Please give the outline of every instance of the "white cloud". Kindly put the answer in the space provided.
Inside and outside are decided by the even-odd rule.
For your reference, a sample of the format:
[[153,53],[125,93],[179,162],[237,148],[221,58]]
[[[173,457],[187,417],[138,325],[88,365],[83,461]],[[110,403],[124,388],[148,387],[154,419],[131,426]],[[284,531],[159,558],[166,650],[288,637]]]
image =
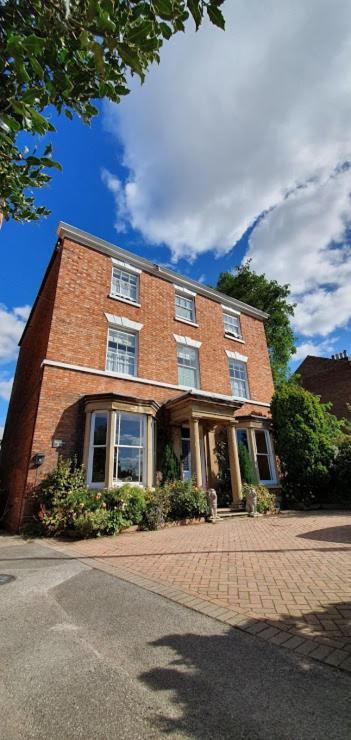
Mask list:
[[0,441],[1,441],[3,437],[4,427],[5,426],[0,425]]
[[309,0],[287,0],[283,3],[237,0],[223,6],[227,21],[225,34],[211,26],[205,27],[196,34],[189,30],[165,45],[160,66],[151,71],[143,87],[133,83],[133,93],[119,105],[106,107],[108,128],[118,136],[124,148],[124,164],[130,172],[124,188],[119,181],[105,180],[118,198],[117,223],[128,221],[152,243],[167,243],[175,259],[185,255],[189,260],[210,248],[222,253],[229,250],[259,214],[282,202],[286,192],[314,177],[323,177],[350,156],[349,124],[351,117],[351,6],[348,0]]
[[311,342],[303,342],[297,346],[296,353],[293,357],[293,363],[299,363],[305,359],[307,355],[318,356],[330,356],[334,351],[334,346],[338,338],[330,338],[332,339],[325,340],[318,343],[310,341]]
[[255,270],[266,273],[280,282],[289,282],[292,289],[292,298],[296,303],[294,325],[295,330],[307,336],[321,335],[325,336],[336,328],[347,324],[351,315],[351,249],[346,241],[351,219],[350,197],[351,187],[351,170],[347,169],[309,183],[306,187],[295,191],[262,219],[251,235],[248,254]]
[[9,309],[5,306],[0,304],[0,363],[9,362],[15,359],[17,355],[18,349],[17,345],[22,333],[31,308],[29,306],[17,307]]
[[6,400],[7,402],[10,398],[13,382],[13,377],[11,378],[6,377],[6,375],[0,375],[0,399]]

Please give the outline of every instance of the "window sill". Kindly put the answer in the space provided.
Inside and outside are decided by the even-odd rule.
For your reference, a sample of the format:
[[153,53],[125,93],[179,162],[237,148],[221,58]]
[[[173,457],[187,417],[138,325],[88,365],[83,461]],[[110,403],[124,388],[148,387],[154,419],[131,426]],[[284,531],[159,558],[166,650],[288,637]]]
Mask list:
[[241,343],[241,344],[245,344],[245,342],[243,339],[235,337],[236,336],[232,335],[226,333],[224,334],[225,338],[229,339],[233,341]]
[[199,326],[197,323],[190,321],[186,319],[175,316],[174,319],[175,320],[182,323],[198,328]]
[[125,303],[125,304],[140,308],[141,306],[141,304],[136,302],[131,301],[122,297],[110,293],[108,296],[109,298]]
[[127,379],[136,380],[138,379],[138,376],[136,375],[127,374],[116,371],[110,370],[106,367],[105,372],[107,372],[116,377],[123,379],[123,378]]

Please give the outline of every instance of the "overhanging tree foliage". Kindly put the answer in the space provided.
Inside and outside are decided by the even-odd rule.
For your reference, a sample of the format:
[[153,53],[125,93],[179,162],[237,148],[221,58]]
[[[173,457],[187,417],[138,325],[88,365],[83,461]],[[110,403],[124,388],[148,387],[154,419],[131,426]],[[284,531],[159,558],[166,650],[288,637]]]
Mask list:
[[212,23],[224,29],[224,20],[220,7],[224,0],[1,0],[0,5],[0,206],[3,217],[23,221],[36,220],[49,213],[45,206],[36,206],[32,190],[44,186],[50,179],[47,168],[62,168],[51,157],[53,147],[49,143],[41,153],[29,151],[19,143],[19,135],[24,132],[42,136],[55,130],[50,120],[48,105],[72,119],[74,113],[78,114],[85,123],[89,123],[98,110],[92,102],[106,97],[117,104],[123,96],[129,93],[128,76],[136,73],[142,81],[150,64],[158,61],[162,43],[184,29],[190,14],[198,29],[206,13]]
[[341,435],[342,424],[329,412],[330,404],[322,404],[318,397],[300,387],[296,382],[289,382],[278,389],[273,396],[271,407],[276,450],[281,466],[283,488],[288,501],[308,503],[317,502],[323,499],[330,484],[330,476]]
[[217,289],[226,294],[268,313],[269,317],[265,323],[265,327],[273,377],[276,386],[285,381],[288,375],[288,364],[295,349],[293,332],[290,324],[290,320],[294,313],[294,307],[289,301],[290,290],[288,285],[281,285],[275,280],[270,280],[263,274],[256,274],[251,267],[251,260],[247,260],[234,273],[224,272],[220,274],[217,284]]

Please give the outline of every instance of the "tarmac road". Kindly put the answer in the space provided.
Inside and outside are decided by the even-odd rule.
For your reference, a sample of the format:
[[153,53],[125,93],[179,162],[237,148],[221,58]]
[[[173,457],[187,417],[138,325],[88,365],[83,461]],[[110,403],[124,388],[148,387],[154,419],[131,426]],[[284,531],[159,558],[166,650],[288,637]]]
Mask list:
[[341,671],[312,661],[243,633],[86,565],[39,544],[5,536],[0,539],[0,575],[14,575],[15,579],[6,583],[0,578],[0,740],[16,740],[24,738],[63,739],[157,738],[166,735],[176,738],[236,738],[271,740],[349,739],[351,735],[351,677]]

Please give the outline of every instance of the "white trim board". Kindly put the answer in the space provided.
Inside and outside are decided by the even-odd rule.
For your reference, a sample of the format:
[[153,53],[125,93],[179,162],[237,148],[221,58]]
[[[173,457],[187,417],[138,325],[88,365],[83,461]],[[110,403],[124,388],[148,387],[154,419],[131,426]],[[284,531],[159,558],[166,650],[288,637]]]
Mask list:
[[105,316],[108,322],[109,326],[113,327],[117,327],[126,329],[130,329],[134,331],[139,331],[143,328],[143,324],[133,321],[125,317],[105,313]]
[[240,400],[252,405],[270,408],[270,403],[263,402],[252,399],[239,399],[235,397],[197,389],[192,389],[188,387],[142,378],[135,376],[125,375],[104,370],[66,363],[60,361],[50,360],[43,360],[42,367],[48,366],[55,367],[72,371],[124,380],[126,380],[143,384],[175,390],[179,390],[215,399],[231,401],[236,400]]
[[186,336],[184,336],[173,334],[173,336],[175,340],[178,344],[186,345],[191,347],[200,348],[202,344],[202,342],[198,341]]

